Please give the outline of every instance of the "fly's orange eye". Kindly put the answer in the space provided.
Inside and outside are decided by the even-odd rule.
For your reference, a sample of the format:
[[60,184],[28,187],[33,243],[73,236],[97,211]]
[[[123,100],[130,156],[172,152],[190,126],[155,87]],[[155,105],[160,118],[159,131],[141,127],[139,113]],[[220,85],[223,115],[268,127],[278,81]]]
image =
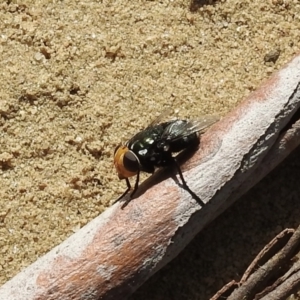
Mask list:
[[138,158],[133,152],[129,150],[127,146],[123,146],[119,145],[115,150],[114,157],[114,164],[120,179],[123,179],[134,176],[139,172],[139,166],[140,164]]
[[127,151],[124,155],[123,160],[123,164],[126,170],[130,172],[138,172],[139,170],[139,161],[136,155],[131,151]]

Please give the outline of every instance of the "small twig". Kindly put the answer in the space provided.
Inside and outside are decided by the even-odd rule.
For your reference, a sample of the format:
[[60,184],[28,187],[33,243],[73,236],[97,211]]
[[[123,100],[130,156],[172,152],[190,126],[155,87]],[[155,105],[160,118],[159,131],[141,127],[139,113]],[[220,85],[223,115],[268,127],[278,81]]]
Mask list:
[[252,273],[254,272],[256,267],[257,268],[263,264],[270,259],[273,255],[279,251],[287,241],[295,231],[294,229],[286,229],[281,232],[270,242],[265,246],[248,267],[239,283],[244,284]]
[[234,281],[234,280],[223,286],[210,300],[225,299],[225,293],[229,294],[228,293],[229,289],[234,287],[238,290],[240,286],[248,284],[246,283],[251,274],[255,272],[255,269],[264,264],[281,249],[286,245],[287,241],[295,231],[294,229],[286,229],[281,232],[262,249],[249,266],[243,275],[239,282]]
[[279,286],[274,290],[262,298],[259,299],[261,300],[285,300],[287,297],[296,292],[300,289],[300,272],[298,271],[286,280]]
[[[274,295],[277,294],[276,299],[284,299],[284,300],[297,289],[300,288],[299,285],[300,282],[296,278],[300,276],[300,261],[297,262],[297,263],[293,265],[291,269],[283,276],[274,282],[274,284],[268,287],[260,293],[256,295],[255,300],[270,299],[274,300],[275,298],[270,298],[270,295]],[[278,296],[281,295],[280,297]]]
[[284,270],[288,262],[294,254],[300,243],[300,225],[290,239],[280,252],[278,253],[264,265],[251,275],[246,282],[245,282],[228,297],[228,300],[245,299],[253,299],[254,297],[270,279],[275,274],[280,270]]
[[227,296],[226,295],[230,293],[230,290],[232,290],[239,286],[239,283],[234,280],[232,280],[221,288],[210,300],[217,300],[226,299]]

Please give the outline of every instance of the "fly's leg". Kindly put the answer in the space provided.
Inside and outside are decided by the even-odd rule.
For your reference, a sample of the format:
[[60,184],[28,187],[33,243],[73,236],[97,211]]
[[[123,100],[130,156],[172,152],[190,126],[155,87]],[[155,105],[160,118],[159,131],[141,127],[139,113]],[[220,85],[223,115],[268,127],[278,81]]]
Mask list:
[[[140,176],[140,172],[139,170],[136,177],[136,181],[134,187],[134,188],[129,197],[124,203],[121,208],[124,209],[131,200],[133,196],[136,192],[138,188]],[[131,188],[130,182],[129,181],[127,177],[126,179],[127,187],[128,187],[124,194],[123,194],[121,198],[127,194]]]
[[125,178],[127,186],[127,188],[123,194],[112,203],[115,203],[122,199],[122,198],[126,196],[131,189],[131,185],[129,179],[127,178]]
[[183,188],[187,191],[188,191],[191,196],[198,202],[200,206],[204,206],[205,204],[193,191],[189,188],[184,178],[180,167],[176,159],[177,158],[172,157],[174,164],[177,170],[182,182]]
[[140,175],[140,171],[139,170],[136,176],[136,180],[133,191],[132,191],[130,195],[130,200],[136,192],[138,188],[139,184]]

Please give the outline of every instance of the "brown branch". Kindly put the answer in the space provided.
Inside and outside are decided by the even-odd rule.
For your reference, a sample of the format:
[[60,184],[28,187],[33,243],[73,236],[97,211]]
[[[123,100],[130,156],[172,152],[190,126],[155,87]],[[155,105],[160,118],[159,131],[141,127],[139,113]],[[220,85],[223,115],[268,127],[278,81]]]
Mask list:
[[122,211],[120,202],[114,205],[75,234],[5,284],[0,289],[0,299],[50,300],[55,299],[124,299],[135,290],[153,274],[177,255],[201,229],[214,219],[259,180],[269,172],[293,150],[300,142],[300,128],[297,113],[300,107],[300,55],[272,77],[238,107],[210,129],[202,136],[200,148],[182,167],[185,179],[189,186],[206,205],[201,206],[173,179],[171,170],[160,171],[142,184],[135,198]]
[[239,284],[239,283],[234,280],[232,280],[221,288],[210,300],[214,300],[227,299],[228,295],[230,295],[234,289],[238,288]]
[[[285,274],[281,277],[276,280],[272,285],[266,288],[260,293],[256,295],[255,300],[270,299],[280,299],[284,300],[294,292],[298,291],[300,287],[300,283],[299,279],[300,273],[300,262],[298,261],[297,263],[293,265],[291,269]],[[272,298],[275,296],[276,294],[276,298]]]
[[275,237],[272,241],[268,243],[256,257],[252,262],[245,272],[241,279],[239,283],[243,284],[247,281],[249,277],[258,267],[263,265],[266,262],[280,250],[277,248],[282,248],[286,243],[287,241],[295,231],[294,229],[285,229]]
[[[227,300],[231,300],[240,299],[249,300],[253,299],[258,300],[265,299],[286,299],[284,298],[273,298],[268,295],[284,295],[283,297],[289,296],[299,285],[300,263],[295,264],[291,269],[286,272],[290,264],[290,260],[299,248],[300,242],[300,225],[296,231],[290,229],[286,229],[275,237],[271,242],[266,245],[249,266],[243,276],[240,282],[236,283],[238,287],[228,296]],[[266,263],[262,265],[253,273],[254,268],[258,266],[259,262],[266,259],[266,257],[272,255],[272,256]],[[293,234],[289,240],[283,248],[282,244],[286,238],[290,236],[293,231]],[[222,299],[217,297],[224,288],[223,288],[211,299]],[[283,249],[274,253],[279,248]],[[279,278],[276,280],[270,278]],[[227,285],[223,286],[227,288]]]
[[265,296],[257,299],[264,300],[286,300],[288,296],[289,296],[294,293],[299,291],[300,287],[300,264],[298,261],[298,263],[294,265],[290,272],[281,278],[272,286],[266,291],[264,292]]

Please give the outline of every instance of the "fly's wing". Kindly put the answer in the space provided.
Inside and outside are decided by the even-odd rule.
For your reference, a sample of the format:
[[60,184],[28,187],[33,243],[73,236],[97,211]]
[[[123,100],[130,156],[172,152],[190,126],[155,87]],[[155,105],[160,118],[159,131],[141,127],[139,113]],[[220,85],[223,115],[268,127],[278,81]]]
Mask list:
[[149,134],[149,130],[150,132],[154,126],[155,127],[160,124],[166,119],[168,118],[170,121],[170,116],[174,115],[173,114],[173,109],[169,107],[167,107],[162,110],[162,111],[148,126],[139,132],[129,139],[126,140],[128,141],[124,144],[128,145],[134,142],[135,141],[143,139],[145,136],[145,135]]
[[192,134],[197,132],[199,133],[203,132],[210,126],[220,119],[216,116],[204,116],[196,120],[186,121],[178,120],[173,122],[168,126],[165,129],[162,135],[162,139],[165,139],[170,141],[174,141],[181,138],[186,137]]
[[168,107],[164,108],[157,118],[154,119],[147,127],[147,128],[152,127],[158,124],[163,122],[167,117],[169,122],[170,120],[169,116],[170,117],[171,115],[173,119],[177,119],[175,118],[174,117],[174,111],[171,107]]

